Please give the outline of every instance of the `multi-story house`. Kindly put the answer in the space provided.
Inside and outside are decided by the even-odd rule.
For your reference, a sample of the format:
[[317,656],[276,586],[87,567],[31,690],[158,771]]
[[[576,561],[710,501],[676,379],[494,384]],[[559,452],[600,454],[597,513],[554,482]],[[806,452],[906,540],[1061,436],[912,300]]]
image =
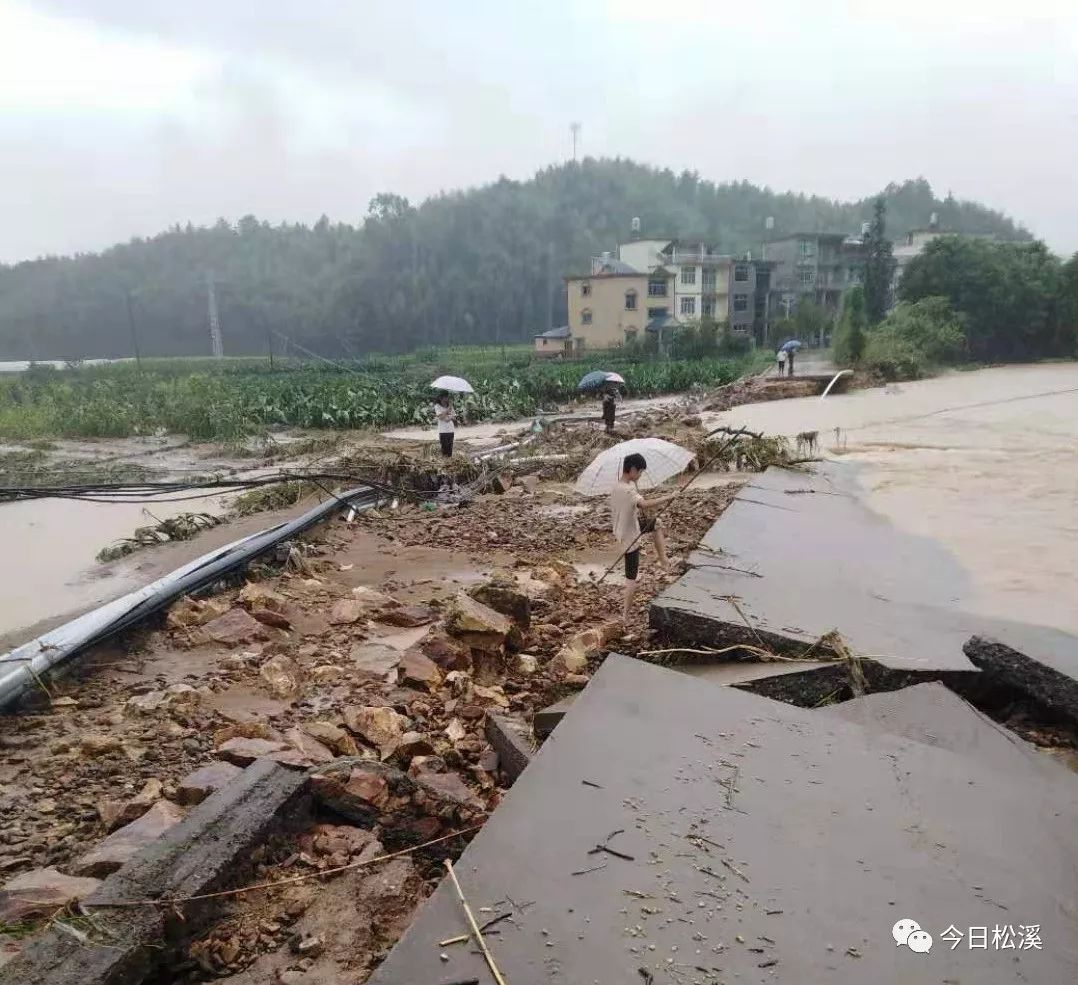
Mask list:
[[537,355],[559,356],[618,346],[642,337],[641,332],[653,333],[662,344],[666,333],[684,324],[706,320],[727,321],[735,333],[751,335],[761,342],[765,339],[769,316],[769,289],[772,264],[750,258],[740,259],[718,253],[706,243],[666,239],[637,239],[619,246],[617,259],[608,253],[591,259],[591,275],[566,277],[569,324],[534,337]]
[[776,316],[792,314],[801,299],[808,297],[833,314],[839,312],[843,292],[863,281],[867,250],[863,238],[839,233],[797,233],[771,242],[766,245],[766,259],[773,265],[770,288],[770,307]]
[[569,325],[535,336],[535,350],[538,355],[554,356],[577,355],[587,350],[615,348],[640,339],[644,331],[661,332],[672,323],[670,313],[674,296],[673,275],[660,267],[648,272],[642,272],[608,256],[592,259],[592,274],[566,277]]

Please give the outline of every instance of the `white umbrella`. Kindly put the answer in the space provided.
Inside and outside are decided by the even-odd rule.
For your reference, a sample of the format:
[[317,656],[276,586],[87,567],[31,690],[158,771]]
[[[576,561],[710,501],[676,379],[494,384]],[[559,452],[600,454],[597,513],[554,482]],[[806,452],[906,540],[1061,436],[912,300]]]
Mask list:
[[439,377],[430,384],[432,389],[458,393],[474,393],[474,389],[465,379],[458,377],[445,375]]
[[595,496],[609,494],[622,473],[625,456],[638,452],[646,459],[647,467],[640,477],[638,484],[641,489],[650,489],[681,473],[695,457],[693,453],[664,439],[650,437],[624,441],[600,453],[581,474],[574,487],[576,491],[586,496]]

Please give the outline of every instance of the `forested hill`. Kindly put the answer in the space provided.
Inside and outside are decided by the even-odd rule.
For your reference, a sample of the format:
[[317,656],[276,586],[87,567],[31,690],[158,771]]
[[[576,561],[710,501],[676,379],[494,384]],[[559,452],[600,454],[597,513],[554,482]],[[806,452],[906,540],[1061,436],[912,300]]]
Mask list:
[[[361,225],[334,224],[324,218],[313,226],[267,224],[247,215],[234,225],[222,220],[211,228],[177,227],[150,239],[137,239],[99,254],[43,259],[0,268],[0,359],[114,357],[132,353],[127,297],[143,355],[208,355],[206,282],[213,272],[226,354],[264,353],[270,337],[280,352],[282,335],[329,357],[403,351],[420,345],[524,340],[545,329],[550,296],[556,325],[565,322],[563,273],[585,268],[589,255],[614,248],[628,234],[631,217],[641,216],[644,235],[693,237],[717,243],[723,252],[759,251],[767,216],[775,217],[774,235],[797,231],[856,231],[871,214],[871,199],[848,203],[791,193],[778,194],[745,182],[719,184],[626,160],[587,160],[546,169],[527,182],[501,181],[476,189],[433,197],[417,207],[394,195],[378,195]],[[935,197],[928,183],[921,178],[886,188],[888,229],[893,236],[926,224],[934,210],[946,229],[1027,240],[1030,234],[1002,214],[976,203]]]

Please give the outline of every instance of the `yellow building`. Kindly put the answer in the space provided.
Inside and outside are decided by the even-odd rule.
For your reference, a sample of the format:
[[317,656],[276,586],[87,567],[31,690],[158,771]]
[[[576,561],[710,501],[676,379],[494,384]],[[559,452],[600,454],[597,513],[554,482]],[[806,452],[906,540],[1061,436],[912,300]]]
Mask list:
[[624,265],[600,261],[593,265],[595,271],[590,276],[566,277],[569,325],[535,336],[536,355],[555,357],[577,355],[590,350],[614,349],[642,338],[649,325],[666,327],[672,321],[674,297],[674,276],[663,268],[647,273],[622,269]]

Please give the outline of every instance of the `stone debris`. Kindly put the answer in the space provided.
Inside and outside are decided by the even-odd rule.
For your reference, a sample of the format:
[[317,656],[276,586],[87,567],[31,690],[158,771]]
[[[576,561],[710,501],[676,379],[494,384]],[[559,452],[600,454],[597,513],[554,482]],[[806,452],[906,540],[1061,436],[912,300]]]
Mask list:
[[[312,765],[330,762],[335,758],[335,753],[328,747],[307,733],[304,729],[296,727],[286,731],[284,736],[285,740],[294,750],[300,754],[300,759],[307,764]],[[288,757],[287,752],[284,761],[291,762],[300,762],[295,757]],[[273,757],[277,758],[277,754],[273,753]]]
[[283,613],[286,602],[285,598],[263,583],[257,582],[248,582],[240,590],[238,598],[239,602],[251,610],[266,610],[278,613]]
[[200,600],[194,600],[188,597],[183,597],[171,606],[166,615],[166,624],[169,629],[176,630],[182,630],[203,625],[223,615],[228,612],[230,605],[226,600],[215,598]]
[[151,778],[145,784],[138,794],[126,801],[104,800],[98,806],[98,811],[106,830],[110,832],[136,820],[148,811],[162,796],[162,785],[159,779]]
[[461,593],[454,599],[445,616],[446,629],[449,633],[473,648],[489,652],[498,652],[503,649],[512,628],[510,619],[466,594]]
[[95,892],[100,885],[100,879],[65,875],[52,867],[24,873],[9,880],[0,889],[0,923],[10,925],[21,923],[35,917],[51,914],[85,898]]
[[159,800],[139,818],[109,835],[93,849],[74,861],[71,867],[75,875],[103,877],[117,870],[143,848],[155,841],[170,828],[184,818],[182,809],[166,800]]
[[416,684],[433,691],[440,685],[443,675],[437,664],[417,649],[409,649],[400,656],[400,682],[407,684]]
[[206,764],[186,776],[177,785],[175,798],[178,805],[193,806],[200,803],[212,794],[237,778],[243,771],[240,767],[223,761]]
[[394,750],[411,724],[409,719],[389,707],[379,706],[366,706],[357,708],[346,708],[343,714],[345,722],[349,729],[365,741],[379,750],[383,757]]
[[291,697],[298,693],[302,686],[303,680],[303,673],[299,664],[291,658],[282,654],[276,654],[264,662],[259,669],[259,674],[265,682],[271,694],[282,699]]
[[286,743],[255,738],[247,738],[237,737],[226,740],[217,750],[217,754],[222,760],[241,767],[246,767],[260,757],[266,756],[287,751],[289,747]]
[[348,756],[358,755],[358,750],[352,737],[340,726],[328,721],[313,721],[302,724],[302,728],[305,733],[327,746],[339,755]]
[[244,609],[234,608],[203,625],[202,630],[207,638],[216,642],[231,646],[268,639],[265,628]]
[[401,662],[401,653],[393,648],[383,644],[373,643],[365,643],[354,646],[350,652],[350,658],[354,671],[361,680],[376,680],[381,681],[396,680],[396,672]]

